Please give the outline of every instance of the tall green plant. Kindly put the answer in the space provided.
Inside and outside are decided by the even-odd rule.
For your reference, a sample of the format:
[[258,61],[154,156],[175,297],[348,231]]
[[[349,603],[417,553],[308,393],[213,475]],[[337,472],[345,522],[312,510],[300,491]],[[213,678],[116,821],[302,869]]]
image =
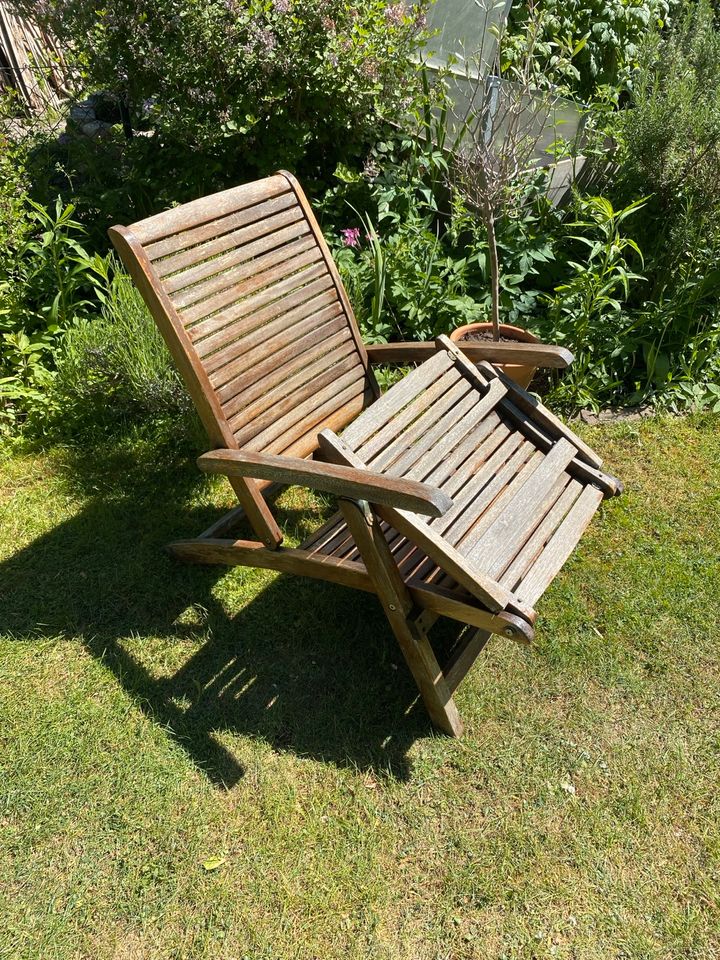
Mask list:
[[603,402],[617,397],[622,391],[625,365],[638,347],[637,338],[632,335],[633,322],[624,309],[632,283],[645,280],[643,276],[632,269],[631,262],[634,257],[642,263],[642,253],[636,241],[623,233],[624,222],[643,208],[644,200],[635,201],[621,210],[615,210],[607,197],[593,197],[578,200],[580,218],[568,225],[574,232],[567,238],[585,252],[585,258],[567,261],[573,273],[568,280],[557,285],[553,295],[547,298],[547,314],[542,325],[548,338],[571,347],[577,358],[558,387],[558,394],[565,401],[577,406],[598,406]]

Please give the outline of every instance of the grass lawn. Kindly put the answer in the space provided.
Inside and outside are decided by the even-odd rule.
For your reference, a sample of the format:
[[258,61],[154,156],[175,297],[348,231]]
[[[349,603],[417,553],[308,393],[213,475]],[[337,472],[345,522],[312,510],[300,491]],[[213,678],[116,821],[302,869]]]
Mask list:
[[[433,733],[374,598],[328,585],[257,571],[181,566],[162,554],[165,541],[199,532],[231,501],[222,483],[199,476],[190,459],[145,438],[88,452],[0,453],[0,958],[98,960],[357,958],[412,960],[483,958],[717,958],[720,954],[720,422],[661,419],[585,431],[627,485],[627,495],[604,506],[575,556],[541,602],[537,647],[529,651],[495,637],[456,696],[468,733],[458,742]],[[329,506],[293,489],[280,500],[289,540],[298,539]]]

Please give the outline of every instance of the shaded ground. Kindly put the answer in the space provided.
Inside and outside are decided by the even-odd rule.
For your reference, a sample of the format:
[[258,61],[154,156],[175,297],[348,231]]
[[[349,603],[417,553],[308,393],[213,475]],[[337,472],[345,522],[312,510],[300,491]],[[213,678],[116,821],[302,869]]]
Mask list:
[[[387,958],[713,958],[720,954],[718,783],[720,758],[717,627],[720,616],[720,423],[709,418],[614,424],[585,431],[629,489],[626,496],[608,504],[543,602],[535,652],[494,640],[456,697],[469,729],[460,742],[433,734],[373,598],[323,584],[257,571],[180,566],[161,553],[165,541],[202,530],[230,500],[223,485],[201,478],[190,463],[154,443],[137,439],[82,455],[65,450],[5,457],[0,468],[0,958]],[[297,490],[279,500],[289,540],[302,538],[329,507]]]

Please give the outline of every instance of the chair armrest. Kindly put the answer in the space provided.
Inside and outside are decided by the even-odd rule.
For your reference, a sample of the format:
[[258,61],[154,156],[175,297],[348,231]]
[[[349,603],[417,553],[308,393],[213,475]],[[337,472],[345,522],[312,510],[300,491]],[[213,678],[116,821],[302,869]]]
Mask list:
[[287,485],[302,485],[338,496],[411,511],[433,517],[441,517],[452,505],[452,500],[437,487],[416,481],[400,479],[380,474],[368,469],[358,469],[346,466],[297,458],[258,453],[246,450],[218,449],[201,455],[196,463],[206,473],[218,473],[230,477],[246,477],[277,482]]
[[[560,369],[567,367],[572,363],[574,356],[568,349],[560,346],[537,343],[520,343],[468,342],[464,341],[456,344],[470,361],[477,363],[485,360],[495,364],[502,363],[513,363]],[[438,348],[434,342],[399,342],[395,343],[365,345],[370,363],[397,363],[422,362],[434,354]]]

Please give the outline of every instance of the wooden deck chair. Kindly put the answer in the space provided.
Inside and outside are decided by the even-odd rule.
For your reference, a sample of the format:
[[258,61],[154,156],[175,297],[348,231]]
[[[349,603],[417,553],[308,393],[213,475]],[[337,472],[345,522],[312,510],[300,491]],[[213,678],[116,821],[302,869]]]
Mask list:
[[[526,644],[533,638],[534,606],[572,551],[602,500],[621,491],[620,482],[600,470],[601,459],[543,406],[486,361],[515,362],[562,368],[573,357],[564,349],[540,345],[479,344],[460,350],[445,336],[432,343],[364,346],[343,285],[304,193],[290,173],[281,173],[180,206],[132,225],[111,228],[111,239],[148,305],[186,382],[213,448],[197,460],[202,471],[227,475],[241,505],[198,537],[169,545],[172,555],[195,562],[254,566],[314,577],[377,594],[434,724],[451,735],[459,735],[463,727],[451,695],[492,633]],[[307,486],[336,495],[340,511],[298,548],[281,547],[282,535],[262,492],[271,484]],[[427,633],[440,615],[464,624],[449,660],[440,667]],[[421,364],[381,397],[372,369],[373,361]],[[258,540],[235,539],[230,533],[244,513]]]

